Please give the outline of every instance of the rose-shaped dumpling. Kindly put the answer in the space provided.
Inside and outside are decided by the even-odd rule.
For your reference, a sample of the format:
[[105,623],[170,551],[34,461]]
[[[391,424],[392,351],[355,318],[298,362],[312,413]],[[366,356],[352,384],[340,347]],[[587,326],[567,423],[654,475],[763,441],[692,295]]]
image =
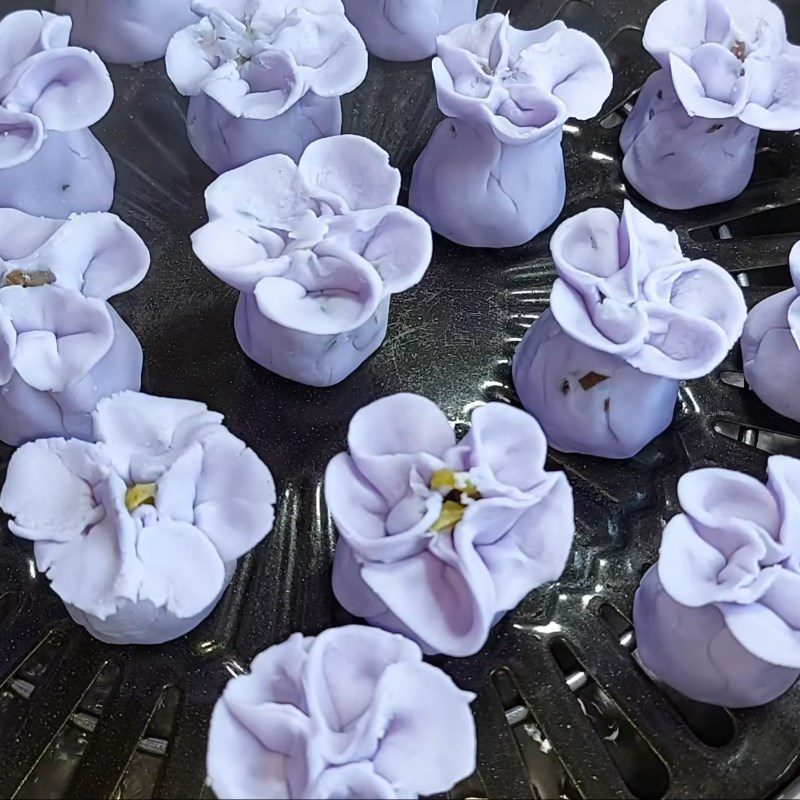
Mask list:
[[192,236],[195,253],[213,273],[241,292],[235,319],[237,337],[244,351],[259,364],[289,379],[313,386],[330,386],[346,378],[382,344],[387,331],[390,297],[420,282],[433,255],[430,227],[412,212],[396,205],[400,187],[400,173],[389,165],[387,153],[370,140],[348,135],[324,139],[310,144],[297,165],[284,155],[269,156],[220,176],[205,193],[210,222]]
[[211,412],[201,403],[124,392],[102,400],[93,416],[93,442],[46,438],[22,446],[12,457],[0,498],[0,508],[12,518],[8,526],[13,534],[33,541],[37,567],[46,573],[73,619],[102,641],[115,644],[157,644],[185,634],[209,615],[231,578],[237,559],[261,541],[272,530],[275,487],[269,470],[249,448],[222,425],[222,415]]
[[786,131],[800,129],[800,49],[788,43],[783,13],[770,0],[666,0],[652,13],[644,32],[644,46],[662,66],[646,83],[622,131],[623,167],[626,177],[636,190],[653,202],[667,208],[684,209],[730,200],[744,190],[752,175],[759,129]]
[[661,680],[694,700],[731,707],[755,706],[774,700],[792,685],[800,673],[800,481],[800,461],[783,455],[769,458],[767,485],[741,473],[720,469],[703,469],[688,473],[679,481],[678,492],[682,513],[670,521],[664,531],[658,563],[647,572],[635,596],[633,615],[639,657],[644,666]]
[[793,247],[790,256],[790,268],[794,287],[767,298],[754,307],[747,318],[741,340],[741,344],[745,378],[752,389],[763,402],[778,413],[800,422],[800,242]]
[[518,347],[513,364],[514,385],[525,408],[539,420],[552,448],[613,458],[632,457],[671,423],[680,380],[702,377],[717,367],[741,334],[747,309],[740,287],[724,269],[705,259],[691,261],[683,256],[675,233],[647,218],[626,201],[621,220],[609,209],[595,208],[568,219],[556,231],[550,244],[558,276],[551,292],[551,307],[529,330]]
[[471,24],[461,26],[438,39],[438,57],[432,62],[439,107],[449,119],[440,123],[414,167],[409,206],[430,222],[433,230],[460,244],[478,247],[503,247],[523,244],[552,223],[563,209],[566,189],[562,145],[563,125],[570,116],[585,119],[597,114],[612,88],[611,67],[595,40],[556,21],[538,30],[524,31],[513,28],[505,15],[491,14]]
[[390,800],[443,793],[474,772],[476,764],[476,732],[469,706],[475,695],[460,690],[442,670],[423,662],[419,647],[402,636],[367,627],[354,625],[327,630],[314,638],[298,634],[256,656],[249,674],[230,680],[212,714],[208,743],[207,768],[209,784],[217,796],[243,798],[378,798]]
[[348,451],[333,458],[325,476],[325,498],[340,535],[335,552],[333,587],[339,602],[350,612],[381,628],[402,633],[418,642],[425,652],[462,656],[474,654],[484,646],[492,626],[536,587],[561,577],[574,537],[572,492],[564,473],[544,471],[547,443],[537,422],[520,410],[497,402],[477,409],[472,416],[472,429],[460,443],[438,406],[421,396],[402,394],[378,400],[357,413],[350,424]]
[[0,207],[16,208],[38,216],[65,218],[74,212],[107,211],[112,204],[115,175],[110,157],[88,128],[106,114],[113,100],[113,86],[105,66],[95,53],[68,45],[71,27],[71,18],[30,10],[11,13],[0,21]]
[[138,64],[162,58],[165,54],[170,39],[177,31],[197,21],[197,16],[190,10],[191,0],[56,0],[56,12],[70,15],[73,21],[73,41],[79,45],[95,51],[107,62],[122,64]]
[[202,19],[174,35],[166,54],[167,73],[181,94],[191,97],[187,118],[188,135],[197,154],[219,174],[269,154],[285,154],[297,161],[308,144],[322,137],[341,134],[341,96],[357,88],[367,73],[367,51],[357,31],[345,17],[341,0],[193,0],[191,7]]
[[431,57],[436,53],[437,37],[456,27],[476,20],[477,0],[416,0],[410,3],[405,0],[344,0],[347,16],[359,31],[370,53],[389,61],[413,61]]
[[74,216],[67,222],[34,217],[13,209],[0,209],[0,440],[13,445],[38,438],[58,436],[92,437],[91,414],[100,398],[127,389],[139,390],[142,370],[142,349],[133,333],[106,300],[137,285],[147,272],[150,260],[148,249],[136,233],[113,214],[97,213]]

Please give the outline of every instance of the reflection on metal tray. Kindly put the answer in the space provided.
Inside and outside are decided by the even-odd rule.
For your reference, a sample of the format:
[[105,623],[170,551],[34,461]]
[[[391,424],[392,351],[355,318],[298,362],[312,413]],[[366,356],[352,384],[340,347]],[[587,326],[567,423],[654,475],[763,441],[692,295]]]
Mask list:
[[[338,388],[316,391],[290,384],[250,364],[236,345],[231,325],[236,294],[207,273],[192,256],[187,237],[204,222],[203,190],[212,177],[187,146],[181,101],[158,63],[139,69],[114,68],[117,103],[97,132],[116,160],[119,181],[116,211],[146,238],[155,264],[144,284],[116,304],[143,341],[146,357],[145,390],[158,394],[196,398],[225,413],[231,430],[252,445],[273,470],[279,486],[278,525],[269,538],[241,563],[230,589],[211,618],[182,640],[155,648],[112,648],[98,643],[69,622],[59,600],[35,572],[30,547],[0,528],[0,797],[198,797],[203,794],[206,729],[211,708],[229,676],[241,673],[256,653],[297,630],[310,634],[349,621],[330,595],[330,568],[335,535],[323,503],[320,481],[327,460],[342,448],[349,419],[366,402],[401,389],[424,393],[462,425],[476,405],[492,400],[516,402],[509,381],[509,360],[524,331],[545,308],[553,274],[546,232],[524,247],[499,252],[473,251],[437,240],[434,263],[423,285],[399,298],[386,345],[365,367]],[[635,585],[656,554],[663,522],[676,512],[676,478],[689,468],[715,464],[763,477],[770,452],[800,453],[800,427],[770,412],[745,388],[736,352],[716,375],[684,386],[676,424],[638,457],[622,464],[553,453],[551,462],[566,469],[575,490],[578,536],[571,562],[560,582],[534,594],[497,627],[484,651],[474,658],[437,660],[462,686],[475,691],[480,753],[479,773],[453,791],[453,797],[639,797],[769,797],[782,792],[797,773],[800,689],[763,709],[730,712],[693,703],[657,685],[638,667],[628,618]],[[596,37],[612,60],[616,78],[614,93],[597,121],[568,125],[565,140],[569,188],[566,216],[597,204],[619,209],[625,196],[617,138],[631,99],[654,64],[641,48],[641,28],[657,0],[483,0],[481,11],[510,11],[515,25],[532,28],[558,17]],[[800,230],[800,135],[766,133],[761,140],[756,180],[732,203],[685,213],[663,212],[634,197],[649,215],[678,229],[687,254],[706,254],[735,273],[752,303],[789,284],[787,255]],[[345,130],[369,136],[388,150],[408,181],[411,165],[438,120],[429,66],[372,62],[366,83],[345,101]],[[800,41],[800,0],[783,0],[793,41]],[[0,0],[2,13],[37,3]],[[0,480],[11,451],[0,447]]]

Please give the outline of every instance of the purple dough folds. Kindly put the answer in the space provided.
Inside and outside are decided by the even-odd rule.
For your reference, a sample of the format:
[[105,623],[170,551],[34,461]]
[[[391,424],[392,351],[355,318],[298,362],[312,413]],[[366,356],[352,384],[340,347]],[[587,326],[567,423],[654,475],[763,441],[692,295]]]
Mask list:
[[341,133],[341,95],[352,91],[363,81],[367,71],[367,52],[362,39],[345,16],[341,0],[193,0],[191,8],[202,19],[174,35],[166,51],[167,74],[181,94],[191,97],[187,119],[189,138],[198,155],[219,174],[270,154],[285,154],[297,161],[308,144],[320,138]]
[[474,695],[460,690],[442,670],[423,662],[419,647],[404,637],[355,625],[327,630],[314,638],[297,633],[255,657],[249,674],[231,679],[214,709],[210,724],[207,759],[208,780],[216,796],[236,798],[368,798],[390,800],[443,793],[474,772],[476,761],[476,732],[470,708]]
[[475,21],[478,0],[416,0],[412,3],[402,0],[344,0],[347,16],[359,31],[370,53],[390,61],[414,61],[431,57],[436,53],[438,36],[446,33],[460,25]]
[[471,431],[459,443],[443,412],[427,398],[402,393],[375,402],[358,412],[351,422],[348,441],[349,453],[338,454],[329,464],[325,479],[325,498],[339,532],[333,571],[333,589],[344,608],[378,627],[403,634],[418,642],[425,652],[461,656],[473,655],[483,647],[493,625],[536,587],[559,578],[567,561],[574,535],[572,491],[563,472],[545,472],[546,440],[537,422],[520,410],[497,402],[474,410]]
[[763,402],[778,413],[800,422],[800,242],[793,247],[790,256],[790,266],[794,287],[763,300],[748,315],[741,341],[745,377],[749,385]]
[[61,436],[92,438],[91,414],[101,397],[127,389],[139,390],[142,370],[142,351],[136,337],[106,300],[139,284],[149,268],[150,256],[140,236],[113,214],[97,213],[74,216],[66,221],[32,217],[14,209],[0,209],[0,440],[13,445],[39,438]]
[[10,531],[33,542],[38,569],[45,572],[73,618],[99,640],[114,644],[157,644],[185,634],[210,613],[230,579],[237,559],[261,541],[272,528],[275,487],[269,471],[256,455],[222,426],[222,415],[211,412],[201,403],[124,392],[101,400],[93,416],[93,442],[53,438],[26,444],[13,455],[0,498],[0,508],[10,516]]
[[679,381],[705,376],[721,362],[741,333],[747,312],[741,289],[723,268],[705,259],[691,261],[683,256],[675,233],[647,218],[626,201],[621,220],[609,209],[595,208],[566,220],[553,235],[551,248],[558,276],[552,289],[550,310],[530,329],[518,347],[513,366],[514,383],[524,407],[539,420],[553,448],[611,458],[626,458],[634,455],[671,423]]
[[432,62],[439,107],[448,119],[440,123],[414,167],[410,193],[410,207],[427,219],[436,232],[462,245],[496,248],[523,244],[551,224],[563,209],[566,188],[561,140],[564,122],[570,117],[585,119],[597,114],[612,88],[611,67],[595,40],[556,21],[538,30],[524,31],[512,28],[506,15],[491,14],[438,38],[438,57]]
[[783,15],[777,6],[765,0],[666,0],[651,15],[644,34],[644,45],[662,67],[648,79],[621,133],[624,173],[634,188],[651,201],[666,208],[685,209],[730,200],[745,190],[752,174],[759,129],[786,131],[800,129],[800,48],[788,43]]
[[730,707],[747,707],[767,703],[784,693],[800,674],[800,526],[800,460],[776,455],[769,460],[767,486],[749,476],[723,469],[702,469],[686,474],[679,483],[678,492],[682,513],[671,520],[664,531],[658,562],[645,576],[635,598],[633,614],[639,658],[645,667],[663,682],[695,700]]
[[173,34],[196,21],[198,17],[190,10],[191,0],[56,0],[56,12],[70,15],[73,21],[73,41],[79,45],[95,51],[107,62],[121,64],[138,64],[162,58]]
[[312,386],[329,386],[344,380],[380,346],[386,335],[390,297],[417,284],[426,273],[432,254],[432,237],[428,224],[407,209],[396,205],[400,187],[400,173],[390,166],[387,153],[370,140],[347,135],[319,140],[308,147],[297,165],[286,155],[267,156],[221,176],[205,192],[210,222],[191,237],[196,254],[214,274],[241,292],[235,323],[238,340],[249,358],[284,377]]
[[71,19],[44,12],[30,10],[11,13],[0,21],[0,206],[17,208],[30,214],[64,219],[74,212],[107,211],[112,204],[115,176],[110,157],[88,129],[106,114],[113,100],[113,86],[105,66],[95,53],[68,45],[71,27]]

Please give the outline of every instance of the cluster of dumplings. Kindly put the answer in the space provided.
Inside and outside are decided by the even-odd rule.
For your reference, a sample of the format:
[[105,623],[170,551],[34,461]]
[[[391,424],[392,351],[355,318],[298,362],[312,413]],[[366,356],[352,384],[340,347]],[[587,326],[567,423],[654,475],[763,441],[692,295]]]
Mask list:
[[[569,185],[561,143],[566,120],[596,117],[613,89],[612,68],[597,41],[557,21],[536,30],[517,30],[505,14],[477,15],[477,0],[56,0],[56,12],[20,11],[0,19],[0,440],[15,448],[0,497],[12,533],[33,542],[36,562],[74,620],[107,644],[159,644],[188,633],[213,611],[239,560],[273,529],[276,488],[269,468],[201,402],[143,394],[140,341],[108,301],[144,281],[151,262],[145,242],[110,210],[116,185],[113,161],[90,129],[113,104],[114,89],[104,62],[134,65],[161,58],[177,91],[188,98],[187,135],[198,156],[218,175],[205,192],[208,222],[190,237],[194,253],[213,274],[240,293],[233,324],[242,350],[253,361],[288,380],[323,388],[343,382],[380,347],[389,330],[391,298],[423,281],[434,254],[433,232],[465,247],[502,248],[524,245],[561,217]],[[222,797],[414,797],[446,791],[475,770],[477,746],[469,695],[422,655],[470,656],[484,648],[494,626],[535,589],[560,577],[571,555],[575,530],[572,491],[564,472],[544,469],[548,449],[610,459],[632,458],[672,424],[680,383],[713,373],[740,338],[746,379],[759,397],[779,413],[800,421],[800,243],[790,257],[794,287],[764,301],[748,315],[742,291],[722,265],[684,256],[677,235],[626,201],[621,212],[593,207],[561,222],[549,240],[556,273],[549,307],[519,343],[511,371],[522,408],[494,402],[476,409],[463,439],[433,401],[409,393],[380,398],[353,416],[344,450],[327,465],[325,501],[339,532],[331,583],[343,608],[367,623],[292,637],[257,656],[248,675],[233,679],[213,710],[207,771],[213,790]],[[800,538],[792,526],[800,513],[800,461],[770,458],[767,484],[724,468],[692,471],[679,482],[680,513],[665,527],[659,560],[644,576],[633,605],[639,661],[650,674],[693,699],[734,707],[764,704],[784,693],[800,674]],[[623,170],[630,186],[650,203],[677,210],[730,200],[747,188],[761,130],[800,130],[800,49],[788,43],[783,15],[769,0],[664,0],[647,23],[643,44],[658,62],[622,129]],[[366,78],[370,56],[397,61],[431,60],[441,120],[413,167],[407,208],[400,204],[401,179],[387,152],[367,138],[342,133],[342,99]]]

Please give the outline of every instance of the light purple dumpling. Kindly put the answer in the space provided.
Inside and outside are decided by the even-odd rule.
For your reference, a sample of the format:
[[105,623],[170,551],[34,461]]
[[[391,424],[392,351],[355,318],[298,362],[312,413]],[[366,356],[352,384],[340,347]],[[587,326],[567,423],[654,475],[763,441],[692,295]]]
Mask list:
[[767,298],[754,307],[747,318],[741,340],[744,374],[748,384],[763,402],[778,413],[800,422],[800,242],[793,247],[790,256],[790,268],[794,287]]
[[741,334],[747,310],[741,290],[726,270],[705,259],[691,261],[683,256],[676,234],[648,219],[627,201],[621,219],[610,209],[595,208],[565,220],[552,237],[551,247],[557,274],[550,298],[551,308],[531,327],[519,345],[513,363],[513,381],[523,405],[541,424],[553,448],[609,458],[630,458],[669,425],[672,418],[680,381],[706,375],[720,363]]
[[237,559],[258,544],[272,529],[275,488],[271,473],[258,457],[222,425],[223,416],[209,411],[202,403],[124,392],[101,400],[93,416],[93,442],[46,438],[22,446],[12,457],[0,498],[0,508],[11,517],[10,532],[33,542],[37,566],[48,578],[74,620],[99,640],[113,644],[158,644],[185,634],[209,615],[231,578]]
[[79,45],[98,52],[105,62],[136,65],[164,57],[169,41],[174,33],[198,20],[190,8],[191,0],[56,0],[56,12],[70,15],[73,21],[73,41]]
[[390,166],[387,153],[373,142],[361,137],[346,135],[319,140],[308,147],[297,165],[286,155],[269,156],[220,176],[205,192],[210,222],[191,236],[195,253],[214,274],[241,292],[235,320],[237,337],[246,354],[264,367],[294,381],[315,386],[329,386],[341,382],[377,350],[386,336],[390,297],[417,284],[425,274],[432,256],[432,237],[428,224],[407,209],[396,205],[400,187],[400,173]]
[[344,0],[347,16],[359,31],[370,53],[381,58],[391,61],[415,61],[431,57],[436,53],[438,36],[446,33],[458,26],[475,21],[478,0],[416,0],[410,3],[406,0]]
[[14,209],[0,209],[0,440],[12,445],[35,439],[58,436],[91,437],[91,414],[100,398],[127,389],[139,390],[142,370],[142,350],[135,336],[106,300],[139,284],[149,268],[150,255],[142,239],[116,216],[108,213],[83,214],[64,221],[32,217]]
[[348,611],[378,627],[403,634],[418,642],[425,653],[470,656],[484,647],[492,626],[534,589],[561,576],[574,539],[573,496],[564,473],[544,471],[547,443],[537,422],[521,410],[496,402],[473,411],[471,431],[459,443],[445,415],[433,402],[417,395],[401,394],[376,401],[357,413],[350,424],[347,452],[334,457],[325,476],[325,499],[340,535],[335,552],[333,586],[337,599]]
[[341,96],[355,89],[363,81],[367,71],[367,51],[357,31],[346,18],[340,0],[193,0],[191,8],[202,19],[174,35],[166,51],[167,74],[181,94],[191,97],[187,119],[188,135],[197,154],[218,174],[268,155],[285,154],[297,161],[308,144],[320,138],[341,134]]
[[779,8],[767,0],[666,0],[652,13],[644,32],[644,46],[662,66],[645,84],[621,133],[624,172],[631,185],[650,201],[670,209],[686,209],[733,199],[745,189],[752,175],[759,130],[791,131],[800,128],[800,48],[787,43],[785,21]]
[[800,460],[775,455],[769,459],[767,486],[747,475],[723,469],[703,469],[688,473],[679,481],[678,494],[683,513],[673,518],[664,530],[658,563],[646,573],[635,597],[633,615],[639,659],[645,668],[665,683],[694,700],[729,707],[749,707],[771,702],[789,689],[800,673]]
[[611,67],[597,43],[585,34],[568,28],[560,20],[532,32],[513,29],[506,15],[492,14],[438,37],[438,57],[432,62],[439,107],[448,118],[439,124],[414,167],[408,205],[429,221],[434,231],[464,246],[499,248],[523,244],[550,225],[563,209],[566,189],[563,153],[561,147],[563,125],[570,116],[585,119],[597,114],[612,88]]
[[218,798],[322,798],[391,800],[443,793],[474,772],[476,764],[476,729],[469,707],[475,695],[460,690],[442,670],[423,662],[419,647],[403,637],[372,628],[354,625],[327,630],[314,638],[297,633],[255,657],[249,674],[231,679],[212,713],[208,741],[207,762],[208,782]]
[[110,157],[88,128],[105,115],[113,102],[113,85],[105,67],[97,55],[81,48],[68,46],[71,27],[71,18],[30,10],[11,13],[0,21],[0,207],[16,208],[34,215],[63,219],[75,212],[108,211],[113,201],[115,174]]

